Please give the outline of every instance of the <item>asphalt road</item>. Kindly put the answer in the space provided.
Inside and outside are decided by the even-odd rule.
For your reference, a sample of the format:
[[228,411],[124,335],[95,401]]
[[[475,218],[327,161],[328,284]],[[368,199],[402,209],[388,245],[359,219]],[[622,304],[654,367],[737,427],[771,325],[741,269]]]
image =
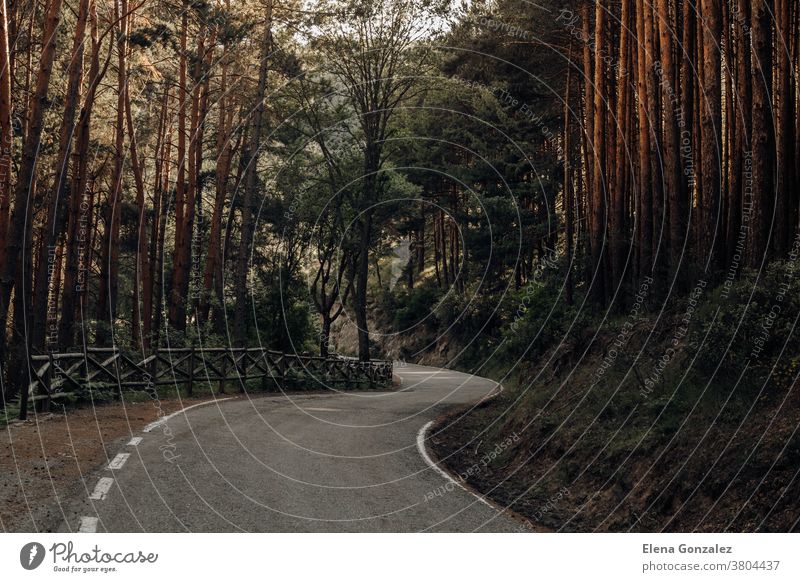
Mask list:
[[396,369],[404,384],[393,392],[359,392],[241,397],[193,408],[144,433],[122,448],[113,465],[85,478],[86,494],[63,505],[67,518],[60,531],[159,532],[298,532],[523,531],[521,524],[453,484],[425,460],[416,443],[422,427],[455,406],[477,401],[497,388],[493,381],[447,370],[410,365]]

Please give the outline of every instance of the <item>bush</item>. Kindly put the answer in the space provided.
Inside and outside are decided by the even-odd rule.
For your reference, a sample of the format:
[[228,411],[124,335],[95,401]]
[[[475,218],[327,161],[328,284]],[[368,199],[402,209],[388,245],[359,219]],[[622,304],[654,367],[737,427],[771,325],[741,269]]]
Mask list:
[[503,329],[506,340],[503,350],[509,360],[519,358],[527,349],[526,359],[537,358],[553,347],[565,340],[577,339],[582,331],[589,325],[586,310],[579,311],[576,307],[567,305],[563,293],[559,296],[561,278],[549,277],[537,284],[528,285],[509,297],[507,302],[510,306],[504,315],[506,321]]
[[690,335],[691,349],[703,351],[696,361],[697,369],[708,375],[715,373],[723,379],[731,380],[739,376],[745,365],[749,364],[751,378],[763,378],[777,362],[774,380],[783,385],[788,385],[798,368],[800,348],[797,332],[794,328],[800,309],[800,268],[788,262],[775,262],[759,277],[753,272],[745,272],[739,280],[719,286],[699,308]]
[[425,281],[409,291],[406,287],[401,287],[395,292],[391,303],[394,307],[393,311],[392,326],[396,332],[405,330],[418,324],[422,324],[429,329],[435,329],[439,323],[437,316],[433,311],[443,293],[433,281]]

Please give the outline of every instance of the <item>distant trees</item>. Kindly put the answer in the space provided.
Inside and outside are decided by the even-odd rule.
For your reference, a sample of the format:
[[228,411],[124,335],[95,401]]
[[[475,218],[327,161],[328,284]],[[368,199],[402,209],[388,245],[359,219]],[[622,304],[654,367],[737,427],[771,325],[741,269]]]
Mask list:
[[438,8],[429,2],[383,0],[379,1],[353,0],[327,4],[320,8],[329,13],[315,44],[327,57],[327,65],[342,83],[351,106],[357,115],[361,131],[363,162],[360,196],[355,205],[359,215],[356,221],[359,242],[355,273],[354,302],[355,319],[358,330],[358,351],[360,360],[370,360],[370,352],[367,310],[368,279],[370,267],[369,254],[376,228],[373,222],[376,204],[380,201],[384,180],[380,172],[385,160],[385,142],[390,130],[390,123],[398,107],[425,73],[430,51],[418,45],[425,32],[432,32],[429,20]]

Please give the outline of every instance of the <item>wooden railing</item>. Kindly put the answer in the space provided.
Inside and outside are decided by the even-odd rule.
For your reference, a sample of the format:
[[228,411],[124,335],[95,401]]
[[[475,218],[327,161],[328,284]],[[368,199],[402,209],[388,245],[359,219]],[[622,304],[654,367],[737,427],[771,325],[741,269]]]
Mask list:
[[89,389],[138,390],[154,391],[159,386],[184,386],[187,394],[192,395],[196,383],[218,384],[218,392],[224,393],[226,383],[236,382],[241,390],[245,390],[248,382],[260,379],[259,388],[267,390],[280,390],[295,385],[311,389],[334,386],[343,388],[363,386],[373,388],[388,387],[392,382],[393,362],[373,360],[366,362],[340,357],[325,358],[298,354],[290,354],[258,348],[190,348],[161,348],[143,359],[117,348],[88,348],[83,352],[36,355],[31,356],[32,381],[28,388],[29,401],[35,401],[39,410],[48,410],[53,399],[81,395]]

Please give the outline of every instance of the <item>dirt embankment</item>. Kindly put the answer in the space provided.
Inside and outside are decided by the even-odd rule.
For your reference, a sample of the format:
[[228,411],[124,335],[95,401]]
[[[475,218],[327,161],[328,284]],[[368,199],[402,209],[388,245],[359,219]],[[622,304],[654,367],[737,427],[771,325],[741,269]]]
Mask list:
[[[462,476],[473,487],[541,525],[559,531],[798,531],[800,524],[800,387],[753,386],[708,382],[685,376],[690,349],[681,350],[663,371],[663,378],[651,386],[644,379],[668,344],[656,337],[644,358],[632,363],[622,358],[608,366],[608,352],[614,336],[604,337],[579,361],[570,360],[569,345],[514,375],[517,381],[499,397],[466,414],[451,417],[431,440],[434,451],[454,473]],[[645,339],[634,334],[630,345],[642,346]],[[604,370],[599,382],[597,370]]]
[[[0,525],[3,531],[53,531],[61,522],[60,500],[68,496],[89,494],[82,478],[109,461],[126,441],[140,432],[145,425],[190,403],[186,400],[166,399],[122,404],[118,402],[87,408],[43,414],[32,414],[27,421],[13,421],[5,427],[0,428]],[[192,399],[191,404],[201,401]]]

